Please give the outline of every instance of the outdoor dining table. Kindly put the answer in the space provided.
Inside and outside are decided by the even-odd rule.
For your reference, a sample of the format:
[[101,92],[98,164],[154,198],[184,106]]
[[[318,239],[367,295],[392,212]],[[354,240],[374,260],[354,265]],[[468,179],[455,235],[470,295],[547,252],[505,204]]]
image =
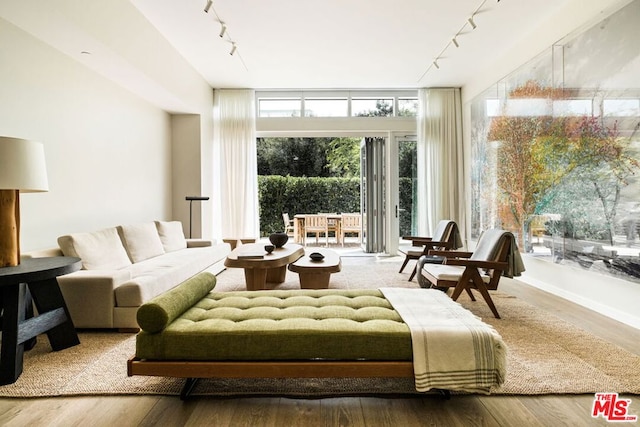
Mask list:
[[[304,243],[305,222],[305,218],[310,215],[319,215],[317,214],[295,214],[294,217],[294,242],[302,244]],[[340,244],[340,229],[341,225],[342,215],[337,213],[326,214],[327,219],[329,222],[329,230],[335,230],[336,242]]]

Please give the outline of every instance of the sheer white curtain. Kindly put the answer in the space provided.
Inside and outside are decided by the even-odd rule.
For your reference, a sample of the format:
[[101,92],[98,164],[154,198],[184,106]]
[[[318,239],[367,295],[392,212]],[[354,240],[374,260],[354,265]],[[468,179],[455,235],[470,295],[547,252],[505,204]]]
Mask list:
[[214,177],[214,236],[218,238],[229,237],[259,237],[259,230],[256,136],[255,127],[255,92],[251,90],[214,90]]
[[458,223],[462,236],[466,236],[466,217],[464,167],[462,130],[462,111],[460,89],[456,88],[419,89],[418,141],[417,145],[418,167],[418,232],[422,235],[430,235],[440,219],[452,219]]

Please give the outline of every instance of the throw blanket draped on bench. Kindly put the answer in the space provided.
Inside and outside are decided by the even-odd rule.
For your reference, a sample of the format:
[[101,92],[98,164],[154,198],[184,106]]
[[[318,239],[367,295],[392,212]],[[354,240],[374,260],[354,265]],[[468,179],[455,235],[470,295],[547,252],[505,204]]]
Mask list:
[[490,326],[484,323],[471,312],[452,302],[449,296],[439,290],[425,290],[417,293],[415,289],[395,288],[381,288],[380,290],[409,327],[411,332],[416,390],[423,392],[435,388],[488,394],[492,385],[503,384],[506,371],[506,347],[500,335]]

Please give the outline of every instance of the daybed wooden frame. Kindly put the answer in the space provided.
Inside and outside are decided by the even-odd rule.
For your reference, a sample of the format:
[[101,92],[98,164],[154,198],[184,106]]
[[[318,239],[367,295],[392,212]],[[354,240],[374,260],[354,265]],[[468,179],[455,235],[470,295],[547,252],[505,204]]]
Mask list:
[[[127,376],[137,375],[150,376],[164,376],[187,379],[179,397],[184,400],[189,396],[199,379],[204,378],[382,378],[386,377],[395,378],[414,378],[413,361],[321,361],[311,360],[289,361],[187,361],[143,360],[133,357],[127,361]],[[450,395],[449,390],[435,390],[448,399]]]

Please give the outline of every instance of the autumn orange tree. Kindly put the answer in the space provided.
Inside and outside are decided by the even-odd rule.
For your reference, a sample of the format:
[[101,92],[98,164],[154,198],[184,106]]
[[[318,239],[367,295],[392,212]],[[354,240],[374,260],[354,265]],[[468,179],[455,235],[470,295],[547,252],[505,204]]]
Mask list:
[[[488,136],[489,141],[498,141],[496,178],[500,194],[499,205],[503,226],[518,231],[526,230],[527,222],[536,214],[541,213],[552,204],[561,185],[573,188],[576,195],[591,192],[599,200],[611,240],[621,188],[625,185],[628,176],[635,173],[639,166],[638,161],[628,155],[628,140],[619,137],[615,124],[611,127],[605,126],[602,118],[589,116],[578,117],[528,116],[511,116],[506,113],[491,120]],[[510,98],[543,98],[550,102],[563,96],[563,92],[558,89],[541,87],[536,82],[528,82],[510,93]],[[524,233],[519,233],[524,248]],[[555,209],[564,209],[556,203]]]
[[496,118],[492,121],[488,137],[491,141],[500,141],[497,153],[497,185],[500,191],[499,205],[503,206],[509,215],[503,214],[502,220],[506,227],[518,230],[522,230],[527,220],[535,210],[536,203],[540,193],[544,191],[547,184],[544,172],[544,164],[539,161],[539,155],[534,148],[533,144],[549,125],[550,118],[532,117],[512,117],[504,115]]

